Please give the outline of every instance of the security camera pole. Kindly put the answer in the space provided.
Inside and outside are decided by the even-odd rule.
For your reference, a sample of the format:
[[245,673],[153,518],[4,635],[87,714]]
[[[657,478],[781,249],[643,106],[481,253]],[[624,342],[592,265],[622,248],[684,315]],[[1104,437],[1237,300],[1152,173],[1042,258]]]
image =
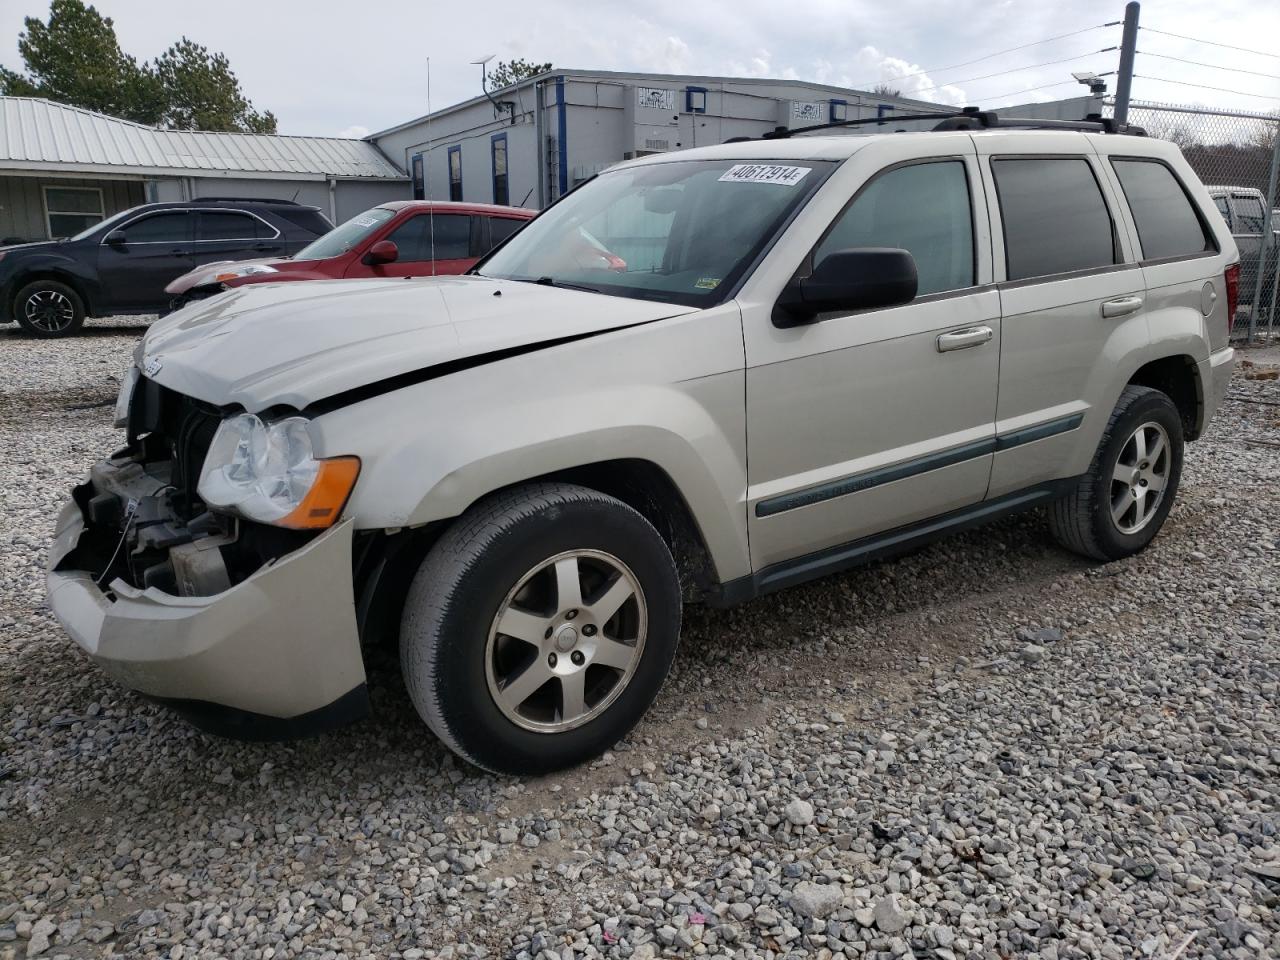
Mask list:
[[1124,18],[1117,79],[1114,112],[1114,118],[1117,123],[1126,123],[1129,106],[1140,8],[1139,3],[1134,0],[1126,5]]

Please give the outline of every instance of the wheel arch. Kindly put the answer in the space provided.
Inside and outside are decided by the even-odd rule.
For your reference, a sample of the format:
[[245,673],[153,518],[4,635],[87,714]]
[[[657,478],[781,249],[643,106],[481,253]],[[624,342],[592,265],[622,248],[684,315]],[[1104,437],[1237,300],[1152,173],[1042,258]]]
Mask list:
[[1145,362],[1128,378],[1126,385],[1144,386],[1159,390],[1169,396],[1179,411],[1185,440],[1196,440],[1199,436],[1204,425],[1205,393],[1198,366],[1194,358],[1186,354],[1171,354]]
[[14,277],[10,287],[11,293],[7,308],[16,319],[18,297],[24,288],[34,282],[45,280],[62,283],[72,288],[80,298],[84,306],[86,316],[94,316],[96,301],[90,292],[88,283],[84,279],[67,270],[53,266],[41,266],[32,268]]
[[394,640],[412,576],[443,531],[479,501],[532,483],[557,482],[576,484],[617,499],[636,510],[655,527],[672,552],[686,601],[701,601],[719,582],[717,570],[705,537],[681,491],[668,472],[654,462],[637,458],[619,458],[566,467],[524,478],[476,495],[457,516],[394,532],[366,531],[358,536],[353,561],[357,598],[357,620],[363,643],[375,644]]
[[559,482],[576,484],[613,497],[633,508],[654,526],[667,544],[675,561],[686,601],[700,599],[719,582],[716,567],[702,531],[680,489],[667,471],[654,462],[639,458],[620,458],[564,468],[508,485],[504,490],[535,482]]

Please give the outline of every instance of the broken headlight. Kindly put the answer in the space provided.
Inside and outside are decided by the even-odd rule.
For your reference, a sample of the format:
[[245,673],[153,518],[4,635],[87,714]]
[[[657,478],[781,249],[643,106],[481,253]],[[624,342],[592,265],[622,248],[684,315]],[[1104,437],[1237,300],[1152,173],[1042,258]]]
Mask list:
[[359,460],[353,456],[318,460],[314,456],[306,418],[289,417],[267,424],[254,414],[238,414],[221,422],[207,454],[198,487],[199,496],[210,507],[230,511],[251,520],[299,529],[328,527],[338,518],[359,473]]

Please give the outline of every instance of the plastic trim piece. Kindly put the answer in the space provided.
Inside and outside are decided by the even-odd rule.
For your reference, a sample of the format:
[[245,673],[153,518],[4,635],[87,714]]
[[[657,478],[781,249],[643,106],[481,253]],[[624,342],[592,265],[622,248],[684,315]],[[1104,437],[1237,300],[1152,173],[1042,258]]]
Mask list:
[[1084,420],[1083,414],[1074,414],[1030,427],[966,444],[887,467],[848,476],[827,483],[760,501],[755,505],[755,515],[762,518],[886,484],[1077,429]]

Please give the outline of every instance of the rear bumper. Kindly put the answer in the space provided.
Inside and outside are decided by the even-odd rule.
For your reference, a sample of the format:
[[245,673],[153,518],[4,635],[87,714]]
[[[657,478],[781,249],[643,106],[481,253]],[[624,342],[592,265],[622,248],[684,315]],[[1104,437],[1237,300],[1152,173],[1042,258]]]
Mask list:
[[73,640],[107,673],[132,690],[171,705],[203,730],[248,739],[275,739],[322,731],[368,713],[364,668],[357,631],[352,581],[352,522],[342,522],[293,552],[267,564],[233,587],[211,596],[177,596],[152,587],[139,589],[117,579],[104,592],[90,571],[67,569],[65,563],[87,527],[79,506],[69,502],[58,518],[46,582],[51,609]]
[[1203,416],[1198,433],[1202,433],[1215,414],[1228,390],[1234,367],[1234,350],[1229,346],[1210,355],[1208,359],[1200,363],[1200,376],[1204,392]]

